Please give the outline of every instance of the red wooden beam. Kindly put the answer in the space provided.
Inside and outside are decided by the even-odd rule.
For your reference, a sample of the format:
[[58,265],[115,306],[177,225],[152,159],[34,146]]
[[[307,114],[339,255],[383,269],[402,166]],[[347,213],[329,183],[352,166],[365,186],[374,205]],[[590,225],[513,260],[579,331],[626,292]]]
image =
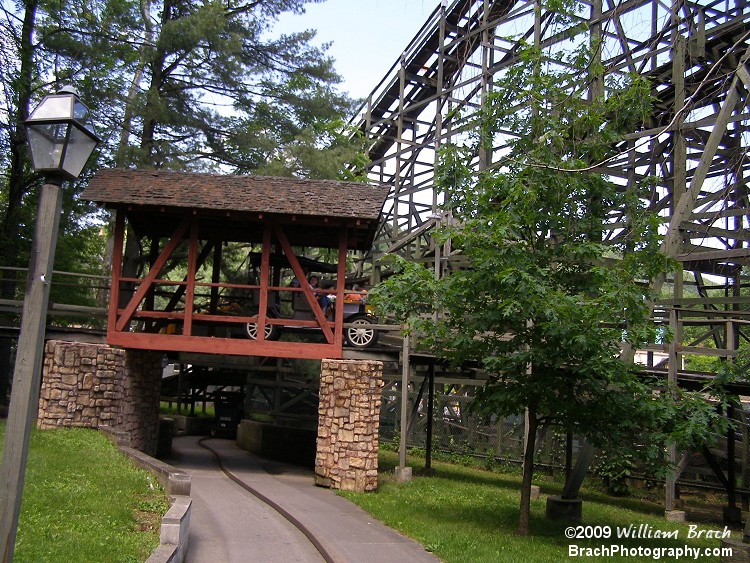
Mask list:
[[188,259],[186,279],[187,284],[185,292],[185,318],[183,326],[183,335],[190,335],[192,332],[192,319],[194,302],[196,272],[197,268],[198,222],[198,218],[193,215],[190,225],[190,232],[188,250]]
[[108,333],[115,330],[119,302],[120,286],[120,280],[122,264],[122,258],[124,241],[125,223],[124,211],[119,209],[115,211],[115,227],[113,247],[112,268],[112,277],[110,285],[109,304],[107,323],[107,329]]
[[343,350],[334,344],[309,343],[278,341],[268,341],[173,335],[148,333],[123,332],[109,333],[107,339],[109,344],[130,349],[157,350],[168,352],[185,352],[226,355],[272,357],[310,359],[341,358]]
[[144,278],[127,305],[123,310],[121,315],[117,322],[115,327],[117,332],[122,332],[136,310],[141,301],[145,296],[154,280],[155,280],[171,254],[181,241],[190,223],[190,217],[187,215],[179,225],[169,241]]
[[346,271],[347,230],[345,225],[341,226],[339,234],[338,265],[336,291],[335,324],[335,335],[334,344],[340,347],[343,346],[343,323],[344,301],[344,291]]
[[300,282],[300,286],[311,308],[311,310],[321,329],[328,343],[333,345],[334,341],[334,336],[315,296],[306,281],[304,272],[298,261],[288,240],[285,234],[279,225],[274,225],[274,232],[290,264],[295,275]]
[[[343,307],[337,307],[334,322],[327,321],[313,291],[305,281],[305,273],[296,256],[282,225],[267,221],[264,226],[259,285],[228,284],[237,287],[259,290],[258,314],[240,316],[209,314],[195,314],[193,303],[197,286],[222,287],[227,284],[196,282],[198,263],[198,221],[196,217],[186,216],[176,229],[143,278],[129,280],[138,285],[130,299],[123,307],[119,307],[116,293],[112,296],[108,319],[108,343],[129,348],[175,352],[185,351],[194,353],[320,359],[341,357],[343,338]],[[271,245],[278,241],[277,251],[282,251],[292,270],[300,281],[300,289],[310,306],[314,320],[299,320],[268,317],[268,307],[275,292],[290,289],[280,287],[277,280],[271,287],[270,278]],[[189,237],[187,275],[184,282],[170,282],[184,288],[185,311],[143,311],[138,308],[152,288],[160,283],[159,275],[177,247],[185,238],[189,227]],[[194,336],[192,332],[196,321],[219,326],[238,325],[245,322],[256,322],[260,327],[258,340]],[[263,340],[265,325],[287,325],[319,329],[325,337],[325,344]],[[147,319],[173,320],[184,325],[182,334],[141,333],[128,331],[128,325],[135,319]],[[122,259],[125,231],[125,219],[121,211],[116,217],[114,262],[112,287],[115,293],[126,279],[121,277]],[[342,226],[339,233],[336,299],[343,304],[348,234],[346,227]]]

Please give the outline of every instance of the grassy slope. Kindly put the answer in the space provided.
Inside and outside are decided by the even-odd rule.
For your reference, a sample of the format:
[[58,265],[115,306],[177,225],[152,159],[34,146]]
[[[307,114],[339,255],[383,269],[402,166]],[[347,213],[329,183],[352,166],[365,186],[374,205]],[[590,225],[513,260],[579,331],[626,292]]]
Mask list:
[[[586,541],[565,539],[565,529],[568,524],[546,520],[544,515],[546,494],[560,494],[560,485],[542,485],[542,499],[532,502],[532,537],[520,537],[515,534],[518,511],[520,478],[512,475],[493,473],[442,463],[432,463],[437,472],[431,477],[416,477],[409,483],[396,483],[391,475],[396,462],[395,452],[381,452],[380,463],[379,490],[375,493],[341,493],[391,527],[418,541],[442,560],[449,562],[551,562],[569,559],[568,544],[575,544],[592,548],[617,544],[630,548],[677,547],[711,548],[720,546],[717,539],[687,539],[689,526],[665,522],[662,508],[657,504],[630,498],[618,499],[595,493],[584,493],[583,525],[608,526],[615,537],[617,527],[626,528],[643,524],[660,531],[678,530],[678,539],[606,539]],[[655,561],[653,555],[639,558],[616,556],[595,558],[571,557],[570,560],[607,561]],[[723,530],[723,526],[700,524],[698,528],[704,530]],[[415,474],[423,462],[410,458]],[[701,557],[700,561],[718,561],[718,557]],[[741,532],[733,531],[733,537],[740,537]],[[673,556],[661,560],[676,560]]]
[[[85,429],[57,429],[32,432],[14,559],[18,562],[144,562],[158,543],[158,529],[160,517],[168,507],[167,498],[150,475],[136,468],[105,438],[97,432]],[[4,433],[5,421],[0,421],[0,439]]]

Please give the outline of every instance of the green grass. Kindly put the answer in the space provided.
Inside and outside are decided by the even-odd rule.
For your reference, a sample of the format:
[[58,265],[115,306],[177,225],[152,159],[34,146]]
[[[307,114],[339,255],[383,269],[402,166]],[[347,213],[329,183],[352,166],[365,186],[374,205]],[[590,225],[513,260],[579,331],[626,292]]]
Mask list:
[[[613,498],[597,492],[583,492],[583,526],[609,526],[613,538],[597,540],[568,540],[565,536],[566,523],[549,521],[545,517],[545,499],[548,494],[559,494],[561,486],[553,482],[541,483],[542,499],[532,502],[531,536],[521,537],[516,534],[520,480],[519,475],[494,473],[445,463],[433,462],[435,474],[429,477],[416,475],[424,460],[410,457],[407,463],[414,468],[415,478],[408,483],[396,483],[392,475],[398,459],[394,452],[380,451],[379,489],[374,493],[340,493],[387,525],[416,540],[442,560],[448,562],[553,562],[566,560],[601,561],[655,561],[654,556],[633,557],[616,554],[610,557],[569,557],[568,546],[572,544],[590,548],[619,545],[632,549],[661,547],[672,548],[719,548],[719,539],[688,539],[689,524],[668,523],[663,516],[663,508],[656,503],[634,498]],[[678,539],[616,539],[617,529],[642,524],[650,526],[652,530],[678,531]],[[716,524],[697,524],[698,530],[723,530],[723,526]],[[719,557],[705,557],[701,554],[700,561],[718,561]],[[736,539],[742,536],[736,529],[731,535]],[[672,556],[661,560],[678,560]],[[680,559],[694,559],[683,555]]]
[[[85,429],[60,429],[39,431],[35,429],[31,436],[14,557],[14,562],[97,562],[144,562],[157,545],[160,517],[169,508],[166,496],[147,472],[137,469],[103,436],[96,431]],[[5,429],[5,421],[0,421],[0,445]]]
[[[160,402],[160,414],[167,416],[190,416],[190,405],[183,405],[180,413],[177,412],[176,404],[171,405],[166,402]],[[208,402],[204,411],[202,404],[196,404],[195,413],[196,417],[215,418],[215,410],[212,402]]]

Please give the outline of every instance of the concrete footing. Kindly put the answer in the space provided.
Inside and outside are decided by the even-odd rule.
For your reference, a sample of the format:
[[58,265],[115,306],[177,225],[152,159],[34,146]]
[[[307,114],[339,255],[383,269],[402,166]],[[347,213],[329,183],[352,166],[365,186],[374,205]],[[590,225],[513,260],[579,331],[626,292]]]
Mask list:
[[685,522],[686,518],[686,512],[682,510],[665,510],[665,520],[673,522]]
[[750,545],[737,540],[726,539],[721,541],[721,548],[731,548],[731,555],[728,555],[728,550],[726,555],[722,554],[719,560],[723,563],[750,563]]
[[742,516],[741,509],[737,507],[728,506],[723,508],[723,524],[736,525],[742,524]]
[[566,520],[580,522],[582,517],[582,501],[580,498],[570,499],[565,499],[559,496],[551,496],[547,498],[546,509],[546,518],[552,520]]
[[541,491],[540,486],[534,485],[531,486],[530,495],[530,499],[533,501],[539,500],[541,497]]
[[397,482],[407,482],[412,480],[412,467],[395,467],[395,478]]

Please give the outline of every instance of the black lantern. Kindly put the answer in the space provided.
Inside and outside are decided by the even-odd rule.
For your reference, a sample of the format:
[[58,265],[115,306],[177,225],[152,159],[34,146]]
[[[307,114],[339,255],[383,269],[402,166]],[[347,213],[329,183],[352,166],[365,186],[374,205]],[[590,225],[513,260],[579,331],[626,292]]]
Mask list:
[[96,134],[88,108],[80,101],[76,90],[70,87],[64,87],[56,94],[46,96],[31,114],[25,122],[33,169],[51,180],[74,180],[78,177],[100,139]]
[[81,103],[75,90],[71,88],[64,88],[58,94],[45,97],[25,123],[33,169],[45,177],[45,182],[40,191],[33,250],[31,254],[16,355],[11,399],[0,466],[0,560],[11,562],[13,557],[32,419],[38,407],[49,292],[62,204],[62,180],[76,180],[99,140],[94,131],[88,109]]

